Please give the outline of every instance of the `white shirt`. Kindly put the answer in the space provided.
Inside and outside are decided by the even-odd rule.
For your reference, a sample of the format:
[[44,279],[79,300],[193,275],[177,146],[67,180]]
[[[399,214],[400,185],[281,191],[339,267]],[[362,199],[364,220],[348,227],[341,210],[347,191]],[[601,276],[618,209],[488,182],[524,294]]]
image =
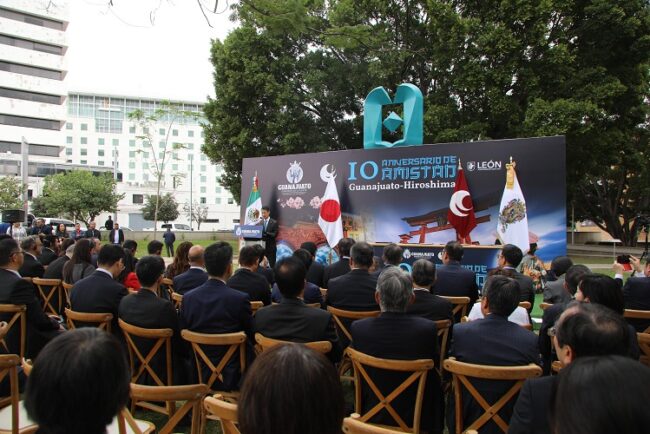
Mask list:
[[101,268],[100,269],[99,267],[95,270],[103,272],[107,274],[111,277],[112,280],[113,278],[113,276],[111,272],[105,269]]
[[[528,314],[526,310],[522,307],[518,306],[508,318],[509,321],[519,325],[529,325],[530,323]],[[471,321],[484,318],[483,314],[481,310],[481,303],[475,303],[470,312],[468,316],[468,321]]]
[[200,270],[204,272],[208,272],[207,271],[204,267],[194,266],[190,266],[190,269],[196,269]]
[[119,244],[119,228],[118,230],[114,230],[114,242],[115,244]]

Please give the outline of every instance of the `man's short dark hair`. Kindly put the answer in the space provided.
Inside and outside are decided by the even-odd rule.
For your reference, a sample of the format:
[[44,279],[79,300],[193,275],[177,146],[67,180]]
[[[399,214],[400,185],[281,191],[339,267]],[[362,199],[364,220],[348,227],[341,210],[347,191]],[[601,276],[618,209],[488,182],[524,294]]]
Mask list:
[[573,295],[576,293],[580,282],[584,276],[591,273],[591,270],[586,266],[581,264],[577,264],[572,266],[567,270],[565,278],[565,283],[568,288],[569,292]]
[[12,238],[11,237],[0,240],[0,266],[4,266],[10,263],[11,259],[12,253],[19,249],[18,243]]
[[301,260],[296,257],[290,256],[282,259],[276,263],[274,273],[277,286],[283,296],[289,298],[293,298],[299,295],[304,288],[304,283],[306,275],[306,268]]
[[352,245],[350,253],[352,261],[353,261],[355,266],[362,268],[369,268],[373,263],[373,249],[368,243],[364,242],[359,242]]
[[573,302],[567,309],[556,327],[556,338],[560,347],[568,344],[576,357],[611,355],[621,355],[626,356],[630,355],[630,339],[628,326],[622,316],[603,306],[593,303],[585,303]]
[[51,248],[51,247],[55,245],[58,237],[54,235],[47,235],[42,238],[43,247]]
[[104,244],[99,251],[97,259],[97,264],[110,267],[120,260],[124,260],[125,253],[123,249],[120,245],[108,244]]
[[129,398],[130,374],[124,351],[117,339],[110,334],[97,328],[87,327],[68,331],[61,334],[46,345],[35,362],[26,387],[24,403],[29,416],[46,432],[76,434],[105,432],[107,427],[120,410],[124,408]]
[[392,265],[398,266],[402,261],[403,249],[398,245],[394,243],[390,243],[384,247],[383,252],[383,256],[388,263]]
[[313,258],[310,252],[305,249],[297,249],[292,255],[300,260],[301,260],[307,270],[308,270],[311,265],[313,261]]
[[567,256],[558,256],[553,259],[551,263],[551,270],[554,272],[555,276],[559,277],[566,273],[571,266],[573,266],[573,261]]
[[464,253],[464,249],[461,243],[457,241],[450,241],[444,246],[444,251],[452,261],[461,261],[463,257]]
[[311,255],[315,257],[317,251],[317,247],[315,243],[310,241],[306,241],[308,242],[303,242],[300,246],[301,249],[304,249],[308,251]]
[[140,259],[136,264],[135,271],[140,284],[144,287],[149,287],[155,284],[158,279],[165,271],[165,263],[161,256],[154,255],[149,255]]
[[264,211],[270,212],[270,208],[268,206],[264,206],[260,209]]
[[343,238],[338,242],[337,246],[339,254],[339,256],[343,257],[344,256],[350,256],[350,251],[351,247],[355,244],[355,240],[351,238]]
[[413,264],[412,269],[411,275],[413,279],[414,284],[423,287],[429,287],[435,282],[436,268],[434,263],[426,259],[419,259]]
[[258,244],[254,244],[253,247],[258,257],[258,264],[262,262],[264,258],[265,254],[265,249],[262,245]]
[[136,241],[134,240],[132,240],[128,239],[130,240],[125,240],[123,244],[123,248],[131,250],[135,253],[135,252],[137,249],[138,245]]
[[259,256],[255,248],[251,245],[245,246],[240,250],[238,260],[241,265],[249,267],[254,265],[256,266],[259,262]]
[[513,267],[517,267],[521,262],[523,258],[523,254],[520,248],[515,245],[511,244],[505,244],[502,249],[502,255],[508,264]]
[[223,276],[232,262],[233,250],[230,244],[224,241],[219,241],[209,246],[205,249],[204,258],[207,272],[211,276]]
[[517,307],[519,303],[520,295],[520,286],[516,280],[503,276],[492,276],[487,279],[485,286],[487,287],[486,294],[488,301],[488,305],[490,313],[505,317],[510,316]]
[[147,250],[149,255],[153,255],[157,254],[159,255],[162,251],[163,247],[163,243],[161,241],[157,240],[153,240],[149,242],[147,246]]
[[579,287],[585,298],[589,298],[589,302],[603,305],[622,315],[624,312],[624,299],[622,289],[615,279],[603,274],[588,274],[583,277]]

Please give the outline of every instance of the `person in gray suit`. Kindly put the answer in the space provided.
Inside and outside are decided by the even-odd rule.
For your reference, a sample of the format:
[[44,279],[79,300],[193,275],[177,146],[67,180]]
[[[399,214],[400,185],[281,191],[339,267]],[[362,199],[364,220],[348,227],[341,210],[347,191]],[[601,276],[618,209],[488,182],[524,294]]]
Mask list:
[[565,283],[566,272],[573,264],[572,260],[566,256],[558,256],[552,260],[551,267],[551,271],[557,278],[557,280],[551,281],[547,281],[543,291],[543,301],[551,304],[568,302],[572,299],[572,295],[569,292]]

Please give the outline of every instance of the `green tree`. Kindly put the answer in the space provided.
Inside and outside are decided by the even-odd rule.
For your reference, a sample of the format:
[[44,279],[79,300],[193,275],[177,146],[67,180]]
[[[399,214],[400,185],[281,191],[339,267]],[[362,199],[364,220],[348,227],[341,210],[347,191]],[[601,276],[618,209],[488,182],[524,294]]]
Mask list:
[[340,0],[336,2],[298,2],[294,0],[248,0],[240,2],[234,11],[243,24],[222,42],[215,41],[212,48],[216,97],[206,105],[205,152],[213,161],[223,162],[226,173],[223,180],[237,199],[240,193],[241,159],[247,157],[361,147],[361,103],[369,91],[378,85],[391,89],[403,82],[415,83],[425,95],[425,143],[565,134],[567,139],[567,194],[578,218],[587,218],[627,244],[635,243],[629,226],[637,213],[650,210],[648,109],[650,58],[650,7],[645,0],[521,0],[516,2],[459,0]]
[[177,219],[179,215],[178,204],[174,197],[171,193],[167,193],[159,197],[152,195],[147,196],[146,201],[142,209],[144,220],[155,221],[155,225],[160,220],[166,223]]
[[8,176],[0,177],[0,210],[11,209],[23,209],[22,195],[24,190],[21,181],[14,177]]
[[64,216],[83,222],[87,225],[102,212],[116,212],[118,200],[123,199],[124,195],[116,193],[116,183],[111,174],[93,175],[91,171],[79,170],[47,176],[44,181],[43,194],[33,202],[33,211],[41,215],[58,216]]

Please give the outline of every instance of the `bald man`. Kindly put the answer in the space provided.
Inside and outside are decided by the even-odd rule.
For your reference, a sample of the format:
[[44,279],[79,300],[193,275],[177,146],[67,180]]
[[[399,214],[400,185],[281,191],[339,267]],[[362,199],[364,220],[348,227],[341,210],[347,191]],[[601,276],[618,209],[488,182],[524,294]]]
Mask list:
[[199,245],[193,245],[188,252],[190,267],[186,272],[176,276],[173,280],[174,290],[176,293],[183,294],[201,285],[207,281],[208,275],[205,268],[204,253],[204,247]]

